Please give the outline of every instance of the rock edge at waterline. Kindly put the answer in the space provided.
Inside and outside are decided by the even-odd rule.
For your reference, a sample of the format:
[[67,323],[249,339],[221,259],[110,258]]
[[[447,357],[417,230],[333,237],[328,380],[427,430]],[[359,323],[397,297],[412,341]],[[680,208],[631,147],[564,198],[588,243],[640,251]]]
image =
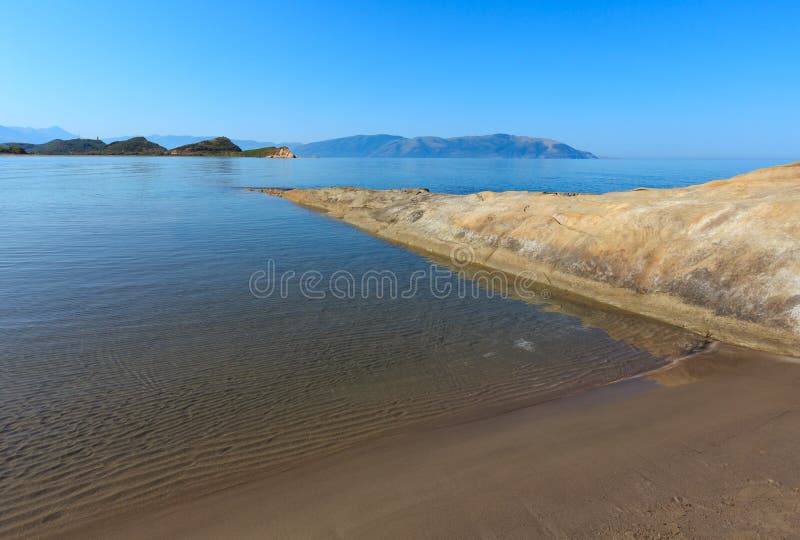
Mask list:
[[484,192],[467,195],[433,194],[424,189],[379,190],[345,187],[294,189],[259,188],[265,192],[327,213],[382,238],[445,257],[458,247],[468,247],[475,263],[513,274],[533,272],[542,283],[638,314],[690,329],[726,342],[782,354],[800,356],[800,163],[768,168],[691,187],[670,189],[643,189],[599,195],[522,192]]

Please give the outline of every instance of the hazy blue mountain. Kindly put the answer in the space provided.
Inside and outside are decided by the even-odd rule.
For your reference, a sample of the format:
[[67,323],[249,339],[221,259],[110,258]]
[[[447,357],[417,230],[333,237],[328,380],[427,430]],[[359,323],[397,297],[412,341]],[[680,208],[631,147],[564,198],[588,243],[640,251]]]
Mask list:
[[0,126],[0,143],[5,142],[30,143],[35,144],[45,143],[55,139],[74,139],[79,136],[68,132],[56,126],[45,128],[15,127],[7,126]]
[[472,157],[489,158],[584,159],[594,159],[594,155],[554,140],[504,134],[481,136],[469,136],[449,138],[431,137],[417,137],[392,141],[378,148],[372,155],[378,157]]
[[267,147],[275,147],[286,146],[286,143],[258,141],[254,140],[236,139],[232,139],[232,142],[239,146],[243,151],[262,148]]
[[[216,136],[167,135],[159,135],[155,134],[145,136],[147,140],[151,141],[168,149],[172,149],[191,144],[195,144],[200,142],[217,138]],[[273,146],[273,147],[290,146],[293,144],[237,139],[231,139],[233,143],[240,147],[243,150],[247,150]],[[113,142],[131,139],[133,136],[124,136],[122,137],[115,137],[103,138],[108,142]]]
[[400,136],[384,134],[377,135],[360,135],[302,144],[288,145],[294,153],[300,156],[333,157],[370,157],[384,145],[394,141],[404,139]]
[[526,158],[545,159],[549,158],[586,159],[594,159],[594,155],[554,140],[502,134],[448,138],[434,137],[422,137],[406,138],[398,136],[381,134],[382,135],[361,135],[297,145],[289,145],[294,153],[301,156],[336,157],[455,157],[488,158]]

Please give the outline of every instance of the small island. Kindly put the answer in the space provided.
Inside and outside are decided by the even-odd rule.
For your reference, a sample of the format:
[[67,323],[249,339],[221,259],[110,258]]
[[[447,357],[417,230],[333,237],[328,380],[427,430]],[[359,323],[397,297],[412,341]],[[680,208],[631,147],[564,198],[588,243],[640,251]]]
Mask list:
[[219,137],[212,139],[203,141],[196,143],[184,145],[173,149],[169,151],[169,155],[178,156],[228,156],[241,155],[242,151],[240,147],[235,144],[227,137]]

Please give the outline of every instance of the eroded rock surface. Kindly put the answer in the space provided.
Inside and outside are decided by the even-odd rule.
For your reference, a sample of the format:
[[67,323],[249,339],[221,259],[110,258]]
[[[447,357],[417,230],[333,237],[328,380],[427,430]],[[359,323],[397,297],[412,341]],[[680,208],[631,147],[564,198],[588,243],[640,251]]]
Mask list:
[[800,357],[800,163],[761,170],[692,187],[660,190],[644,189],[599,195],[520,192],[483,192],[465,196],[431,193],[424,189],[374,190],[344,187],[284,190],[266,188],[260,190],[328,213],[380,237],[445,257],[464,247],[476,263],[514,274],[534,272],[539,282],[728,342]]

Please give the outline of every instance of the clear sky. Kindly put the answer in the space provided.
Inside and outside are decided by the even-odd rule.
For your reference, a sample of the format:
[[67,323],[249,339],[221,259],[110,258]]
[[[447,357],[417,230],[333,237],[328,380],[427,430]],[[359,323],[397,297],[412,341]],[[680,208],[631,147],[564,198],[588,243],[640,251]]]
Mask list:
[[151,2],[4,2],[0,11],[0,125],[43,127],[56,125],[85,137],[159,133],[163,134],[224,135],[270,141],[309,141],[355,134],[388,133],[408,136],[507,133],[553,138],[600,155],[626,157],[762,157],[800,160],[800,2],[605,2],[601,1],[485,2],[205,2]]

